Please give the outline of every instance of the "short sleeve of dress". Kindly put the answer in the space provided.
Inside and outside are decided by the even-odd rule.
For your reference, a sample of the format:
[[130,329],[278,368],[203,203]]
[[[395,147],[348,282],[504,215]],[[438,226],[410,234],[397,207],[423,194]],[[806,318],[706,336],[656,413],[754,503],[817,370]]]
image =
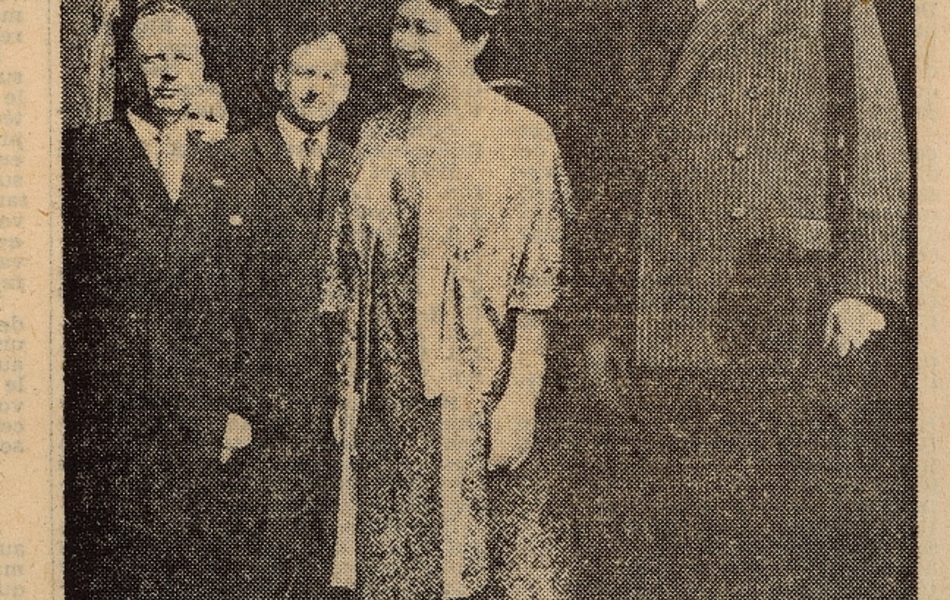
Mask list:
[[508,309],[545,310],[551,308],[557,298],[561,284],[563,231],[570,209],[570,185],[556,144],[550,131],[545,124],[542,144],[534,147],[544,149],[528,164],[533,163],[532,172],[522,171],[520,175],[523,179],[521,202],[534,213],[525,221],[530,223],[524,241],[523,252],[517,265],[513,265],[515,274],[509,294]]

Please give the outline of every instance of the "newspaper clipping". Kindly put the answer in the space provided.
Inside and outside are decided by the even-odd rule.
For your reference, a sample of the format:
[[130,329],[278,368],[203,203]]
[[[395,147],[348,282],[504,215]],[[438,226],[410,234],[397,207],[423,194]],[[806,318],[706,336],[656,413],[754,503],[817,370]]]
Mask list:
[[950,569],[940,547],[947,535],[942,351],[947,208],[942,205],[943,148],[950,135],[941,86],[950,65],[938,2],[905,0],[303,0],[0,0],[0,598],[329,600],[900,599],[950,597]]

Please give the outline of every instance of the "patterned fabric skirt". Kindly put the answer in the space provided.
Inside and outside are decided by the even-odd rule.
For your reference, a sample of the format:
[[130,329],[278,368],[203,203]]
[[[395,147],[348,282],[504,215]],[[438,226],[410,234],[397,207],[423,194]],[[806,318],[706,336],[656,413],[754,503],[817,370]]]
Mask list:
[[[358,568],[358,597],[368,600],[432,600],[444,598],[443,513],[441,474],[441,402],[426,400],[420,390],[396,409],[377,405],[364,406],[360,414],[355,465],[358,505],[357,544]],[[485,506],[473,506],[474,513],[484,515],[487,538],[487,557],[465,556],[464,579],[474,591],[497,599],[553,600],[571,597],[571,520],[553,517],[557,510],[551,501],[554,481],[549,472],[550,462],[542,445],[536,445],[527,461],[514,471],[488,472],[480,500]],[[478,488],[477,482],[464,482]]]

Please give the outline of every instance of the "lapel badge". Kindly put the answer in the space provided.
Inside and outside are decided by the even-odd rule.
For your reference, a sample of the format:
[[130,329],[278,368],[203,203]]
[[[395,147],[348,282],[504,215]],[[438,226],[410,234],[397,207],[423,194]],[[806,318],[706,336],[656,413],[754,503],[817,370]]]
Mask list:
[[238,214],[234,214],[229,217],[229,223],[233,226],[238,227],[243,225],[243,219],[242,215]]

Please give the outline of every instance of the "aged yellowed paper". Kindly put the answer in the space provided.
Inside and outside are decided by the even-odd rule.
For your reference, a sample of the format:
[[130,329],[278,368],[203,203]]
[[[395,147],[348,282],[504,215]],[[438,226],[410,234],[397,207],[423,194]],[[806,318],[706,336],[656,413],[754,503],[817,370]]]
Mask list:
[[0,594],[8,598],[62,597],[62,403],[62,318],[59,277],[61,257],[60,248],[58,129],[58,15],[48,3],[4,2],[0,8],[0,241],[0,376],[0,503]]

